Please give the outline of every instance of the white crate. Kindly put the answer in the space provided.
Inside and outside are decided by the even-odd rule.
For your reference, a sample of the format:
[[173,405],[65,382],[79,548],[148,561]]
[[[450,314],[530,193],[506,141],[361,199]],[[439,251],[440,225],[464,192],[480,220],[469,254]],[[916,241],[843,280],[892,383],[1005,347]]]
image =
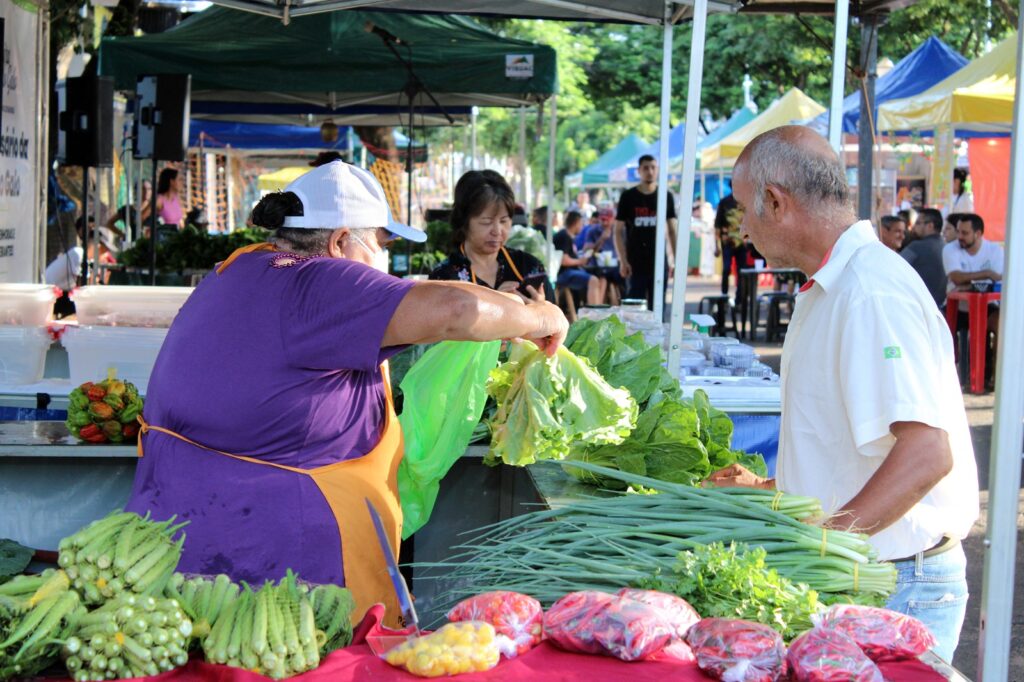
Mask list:
[[59,295],[59,290],[48,284],[22,284],[2,283],[0,287],[0,325],[31,326],[44,326],[51,317],[54,304]]
[[33,326],[0,326],[0,384],[32,384],[42,380],[45,366],[46,353],[53,341],[45,328]]
[[144,328],[92,326],[67,327],[61,340],[68,353],[71,384],[76,386],[88,381],[97,382],[107,378],[109,369],[115,370],[118,378],[135,384],[141,393],[145,393],[153,367],[168,330],[164,328]]
[[70,297],[75,304],[77,321],[82,325],[94,325],[128,327],[169,327],[181,307],[195,289],[189,287],[127,286],[96,285],[77,288],[70,293]]

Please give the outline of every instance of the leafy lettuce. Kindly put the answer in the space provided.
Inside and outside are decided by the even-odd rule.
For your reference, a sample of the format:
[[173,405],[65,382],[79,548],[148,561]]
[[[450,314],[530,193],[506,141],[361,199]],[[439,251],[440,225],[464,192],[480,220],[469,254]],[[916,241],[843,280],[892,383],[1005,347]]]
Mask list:
[[[731,449],[733,423],[727,414],[713,407],[704,391],[698,389],[691,400],[682,398],[679,383],[662,365],[663,359],[660,348],[646,343],[641,334],[627,335],[625,326],[614,316],[601,321],[581,320],[571,327],[566,344],[577,355],[587,358],[611,385],[626,388],[641,407],[635,429],[622,443],[601,445],[577,443],[572,449],[568,459],[591,462],[606,467],[677,483],[697,485],[713,472],[737,462],[763,477],[768,474],[762,456]],[[567,466],[569,472],[584,482],[612,489],[624,488],[624,483]]]
[[586,359],[578,357],[564,346],[550,359],[533,344],[525,342],[513,346],[508,361],[491,371],[486,390],[496,400],[497,409],[490,424],[491,443],[487,461],[523,466],[544,459],[563,460],[572,447],[598,446],[621,443],[636,425],[638,407],[628,390],[611,386]]

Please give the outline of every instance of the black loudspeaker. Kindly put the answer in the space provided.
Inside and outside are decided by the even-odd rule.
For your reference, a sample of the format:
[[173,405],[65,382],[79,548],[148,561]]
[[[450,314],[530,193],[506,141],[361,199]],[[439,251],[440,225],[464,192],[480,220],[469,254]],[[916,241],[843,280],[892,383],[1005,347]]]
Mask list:
[[148,159],[168,161],[182,161],[186,155],[188,144],[191,76],[187,74],[166,74],[153,76],[140,76],[137,83],[134,122],[135,143],[133,155],[137,159]]
[[58,125],[59,130],[58,159],[67,165],[87,167],[109,167],[113,165],[113,78],[91,77],[70,78],[65,81],[64,104],[59,114]]

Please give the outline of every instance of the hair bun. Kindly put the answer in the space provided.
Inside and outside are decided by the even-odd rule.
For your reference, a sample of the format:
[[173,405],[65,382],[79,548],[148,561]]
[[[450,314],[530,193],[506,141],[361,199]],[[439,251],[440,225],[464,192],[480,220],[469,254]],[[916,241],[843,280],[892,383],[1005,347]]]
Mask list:
[[295,193],[277,191],[264,196],[253,209],[251,215],[251,222],[257,226],[272,230],[280,229],[283,225],[286,217],[303,215],[303,207],[300,199]]

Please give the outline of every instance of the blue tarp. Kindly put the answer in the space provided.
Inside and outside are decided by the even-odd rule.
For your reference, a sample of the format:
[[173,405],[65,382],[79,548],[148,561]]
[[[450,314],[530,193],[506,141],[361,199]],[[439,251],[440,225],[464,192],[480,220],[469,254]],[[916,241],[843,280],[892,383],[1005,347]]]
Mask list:
[[[877,123],[877,106],[887,101],[917,95],[954,73],[969,61],[933,35],[921,45],[901,60],[887,73],[876,80],[874,119]],[[854,134],[858,132],[861,95],[859,90],[844,98],[842,128],[844,133]],[[829,111],[812,120],[810,125],[819,131],[827,130]]]
[[[200,147],[200,136],[204,147],[213,148],[231,147],[235,149],[250,150],[271,149],[275,150],[290,149],[308,149],[345,151],[348,147],[348,126],[339,126],[338,140],[332,144],[326,143],[321,139],[319,126],[280,125],[234,122],[191,118],[189,125],[189,146],[195,148]],[[395,129],[393,133],[397,148],[402,151],[407,147],[408,137]],[[358,149],[361,143],[357,137],[353,137],[354,147]],[[414,142],[414,147],[419,148],[423,146],[423,142]]]
[[192,118],[189,124],[189,147],[199,147],[201,140],[204,147],[218,148],[229,147],[240,149],[303,149],[346,150],[348,143],[347,127],[340,126],[338,138],[335,143],[325,143],[321,138],[319,126],[255,124],[197,119]]

